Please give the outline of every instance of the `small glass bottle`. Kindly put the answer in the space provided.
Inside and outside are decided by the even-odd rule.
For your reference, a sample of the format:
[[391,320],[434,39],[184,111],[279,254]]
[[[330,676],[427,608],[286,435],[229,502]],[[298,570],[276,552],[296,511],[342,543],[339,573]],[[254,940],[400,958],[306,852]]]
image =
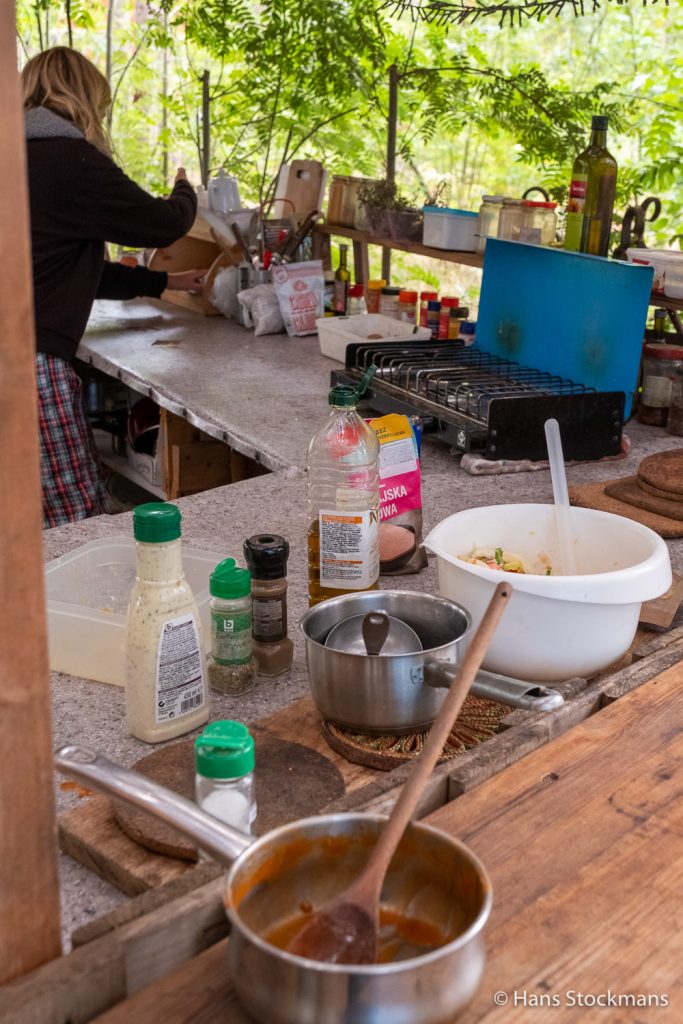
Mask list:
[[350,272],[347,264],[348,244],[340,243],[339,248],[340,263],[335,273],[334,294],[333,306],[335,315],[340,316],[345,316],[347,312],[348,293],[350,281]]
[[459,299],[455,297],[443,296],[441,300],[440,314],[438,332],[438,338],[445,341],[448,337],[450,316],[451,310],[459,307]]
[[276,676],[288,670],[293,662],[293,643],[287,634],[287,584],[286,573],[289,545],[284,537],[274,534],[258,534],[247,539],[243,546],[244,555],[252,576],[252,649],[261,675]]
[[194,596],[183,572],[181,548],[180,510],[173,504],[155,502],[136,506],[133,517],[136,552],[136,578],[128,605],[126,635],[126,714],[129,733],[150,744],[176,737],[205,723],[208,718],[205,657],[200,618]]
[[349,288],[347,308],[347,316],[366,314],[367,310],[364,294],[364,286],[358,283],[353,285]]
[[254,792],[254,741],[248,729],[240,721],[220,720],[210,724],[195,741],[195,799],[200,808],[227,824],[247,834],[251,833],[257,810]]
[[252,652],[252,621],[251,576],[249,570],[237,566],[234,559],[229,558],[221,562],[210,576],[211,654],[209,661],[209,686],[218,692],[229,695],[239,695],[252,687],[257,664]]
[[371,314],[379,313],[381,291],[387,284],[386,279],[372,279],[368,281],[366,295],[367,312]]
[[671,399],[672,384],[683,364],[683,347],[669,344],[665,342],[655,342],[644,345],[642,364],[642,391],[638,408],[638,421],[647,425],[666,427]]

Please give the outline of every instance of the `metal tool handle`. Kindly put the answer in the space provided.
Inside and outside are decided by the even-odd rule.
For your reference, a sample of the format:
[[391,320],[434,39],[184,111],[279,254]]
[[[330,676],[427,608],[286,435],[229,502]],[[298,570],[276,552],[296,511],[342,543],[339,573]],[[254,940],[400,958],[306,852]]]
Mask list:
[[[557,691],[538,683],[521,681],[513,678],[479,669],[470,691],[472,695],[485,698],[516,708],[544,712],[556,709],[564,704],[564,697]],[[457,672],[457,666],[430,660],[425,666],[424,675],[424,683],[434,688],[449,688]]]
[[228,867],[253,842],[253,838],[209,815],[191,801],[159,785],[141,774],[125,768],[88,749],[75,745],[68,745],[58,750],[54,757],[55,767],[63,773],[107,795],[119,798],[176,828],[181,833]]

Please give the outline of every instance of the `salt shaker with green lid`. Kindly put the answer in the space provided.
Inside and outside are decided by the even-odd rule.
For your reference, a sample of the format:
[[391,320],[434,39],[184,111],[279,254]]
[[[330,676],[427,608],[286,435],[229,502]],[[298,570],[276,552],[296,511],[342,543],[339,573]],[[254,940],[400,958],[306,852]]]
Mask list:
[[238,721],[222,720],[209,724],[195,741],[195,794],[197,804],[208,813],[245,833],[250,834],[257,810],[254,794],[254,741],[247,727]]

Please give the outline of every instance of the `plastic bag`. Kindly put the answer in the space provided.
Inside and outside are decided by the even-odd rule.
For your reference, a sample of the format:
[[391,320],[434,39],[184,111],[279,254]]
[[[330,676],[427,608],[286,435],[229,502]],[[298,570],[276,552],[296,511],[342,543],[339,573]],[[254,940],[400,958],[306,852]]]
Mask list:
[[209,298],[212,304],[226,317],[235,318],[239,317],[239,306],[237,298],[239,287],[239,271],[237,266],[231,266],[219,270],[215,277]]
[[273,284],[264,283],[237,293],[237,299],[240,305],[242,314],[240,318],[243,325],[247,327],[253,326],[255,336],[270,334],[281,333],[285,328]]
[[284,264],[273,267],[272,277],[285,327],[289,336],[301,336],[317,333],[316,319],[323,316],[324,308],[324,278],[321,260],[314,260],[298,263]]
[[417,573],[427,565],[427,558],[422,543],[421,475],[417,443],[408,417],[404,415],[390,414],[367,421],[376,433],[380,446],[379,474],[380,478],[380,523],[379,532],[380,554],[380,575],[397,575]]

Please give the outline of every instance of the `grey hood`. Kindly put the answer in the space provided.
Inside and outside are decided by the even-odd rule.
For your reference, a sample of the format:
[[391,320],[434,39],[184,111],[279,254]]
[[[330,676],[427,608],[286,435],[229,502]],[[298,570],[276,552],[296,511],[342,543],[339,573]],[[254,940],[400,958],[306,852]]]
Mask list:
[[83,132],[72,122],[56,114],[44,107],[35,107],[24,112],[25,132],[27,140],[33,139],[58,137],[80,139],[84,138]]

